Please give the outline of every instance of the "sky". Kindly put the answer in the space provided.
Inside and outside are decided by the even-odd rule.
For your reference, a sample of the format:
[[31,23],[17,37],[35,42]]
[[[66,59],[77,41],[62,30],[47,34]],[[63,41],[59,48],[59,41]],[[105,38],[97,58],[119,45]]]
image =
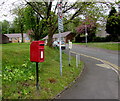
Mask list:
[[23,1],[19,0],[0,0],[0,21],[5,20],[12,21],[15,15],[12,15],[12,11],[11,13],[12,9],[13,9]]
[[[16,16],[11,14],[13,13],[11,12],[13,8],[14,10],[15,6],[16,8],[18,4],[19,6],[21,3],[25,3],[24,0],[0,0],[0,21],[6,20],[11,22],[12,20],[13,22],[13,18]],[[103,1],[108,2],[119,1],[117,0],[93,0],[94,1]],[[78,0],[79,2],[84,1],[88,1],[88,2],[92,0],[79,0]],[[76,0],[72,0],[72,1],[73,2],[77,1]],[[71,0],[67,0],[67,1],[71,1]],[[50,0],[46,0],[48,1]],[[39,0],[37,0],[37,1],[38,1]],[[64,0],[64,1],[65,1],[66,0]]]

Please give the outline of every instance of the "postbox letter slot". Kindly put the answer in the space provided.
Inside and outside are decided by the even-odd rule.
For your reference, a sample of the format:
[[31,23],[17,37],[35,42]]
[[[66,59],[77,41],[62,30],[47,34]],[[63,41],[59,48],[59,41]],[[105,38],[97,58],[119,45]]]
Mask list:
[[39,46],[44,46],[44,44],[39,44]]

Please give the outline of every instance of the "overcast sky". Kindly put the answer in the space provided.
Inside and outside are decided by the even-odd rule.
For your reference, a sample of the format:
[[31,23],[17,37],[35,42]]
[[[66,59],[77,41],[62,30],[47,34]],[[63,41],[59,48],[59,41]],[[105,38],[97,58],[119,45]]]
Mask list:
[[[24,0],[0,0],[0,21],[6,20],[11,21],[12,21],[14,17],[15,16],[11,14],[11,10],[14,8],[22,2],[23,4]],[[119,1],[117,0],[102,0],[103,1],[108,2]],[[68,1],[73,1],[71,2],[75,1],[74,2],[77,0],[67,0]],[[83,0],[78,0],[80,2],[81,1],[85,1]],[[101,1],[101,0],[94,0],[95,1]],[[91,1],[89,0],[84,0],[87,1]],[[66,1],[64,0],[62,0],[64,1]]]
[[12,21],[14,17],[15,16],[11,14],[11,10],[21,3],[22,2],[24,1],[20,0],[0,0],[0,21],[5,20]]

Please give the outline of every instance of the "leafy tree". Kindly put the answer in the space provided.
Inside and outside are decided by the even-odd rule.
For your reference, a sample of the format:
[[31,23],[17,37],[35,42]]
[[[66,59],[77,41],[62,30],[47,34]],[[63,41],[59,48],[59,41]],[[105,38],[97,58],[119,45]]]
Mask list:
[[47,30],[44,28],[48,28],[46,27],[42,28],[42,24],[44,24],[44,21],[41,19],[40,18],[36,12],[34,11],[32,7],[28,5],[25,9],[24,15],[25,27],[26,31],[28,31],[30,38],[31,36],[34,40],[38,40],[43,38],[43,36],[44,38],[47,33],[45,31]]
[[74,18],[71,22],[67,23],[69,24],[64,25],[64,29],[65,33],[67,31],[73,31],[71,32],[76,33],[75,28],[79,26],[82,22],[82,19],[79,17]]
[[8,34],[9,33],[9,29],[10,25],[8,21],[6,20],[5,20],[2,22],[1,23],[2,34]]
[[38,15],[39,14],[36,14],[34,10],[29,6],[28,5],[25,9],[24,16],[25,20],[24,18],[25,24],[25,28],[29,34],[29,36],[36,40],[39,40],[41,36],[39,35],[40,29],[40,19]]
[[18,16],[14,19],[14,23],[18,32],[21,32],[22,40],[22,44],[24,41],[23,35],[24,29],[24,8],[19,8],[19,7],[13,10],[14,13],[12,13],[17,15]]
[[120,14],[117,14],[115,9],[113,6],[112,8],[109,15],[108,16],[106,27],[107,34],[108,32],[110,34],[109,39],[110,37],[110,41],[119,41],[120,35],[120,29],[119,31],[120,25]]
[[14,23],[12,23],[11,25],[10,23],[9,33],[18,33],[16,32],[17,30],[15,28]]
[[16,30],[17,26],[16,28],[14,21],[13,23],[11,23],[5,20],[3,21],[1,21],[0,24],[0,30],[1,34],[7,34],[14,33],[18,33],[19,32],[17,28]]
[[85,36],[85,30],[87,30],[88,35],[88,39],[89,41],[93,41],[94,37],[95,37],[96,27],[97,27],[96,20],[93,18],[86,18],[82,23],[81,25],[76,28],[77,33],[81,35],[83,35],[84,34]]
[[[50,0],[50,2],[46,2],[43,0],[43,2],[30,2],[26,0],[25,0],[26,2],[30,7],[26,6],[29,8],[25,8],[26,12],[24,15],[25,19],[24,18],[25,25],[24,24],[25,30],[30,30],[32,32],[32,36],[34,36],[35,40],[38,40],[47,35],[48,35],[48,46],[52,47],[52,40],[53,34],[54,34],[58,32],[58,26],[57,9],[57,3],[53,3],[54,0]],[[76,2],[72,3],[66,2],[59,2],[62,4],[64,19],[63,17],[64,27],[65,31],[71,30],[74,31],[74,27],[78,26],[80,24],[79,19],[78,20],[79,15],[90,15],[91,8],[94,8],[94,3],[88,2]],[[74,10],[74,12],[70,13],[71,10]],[[29,20],[25,20],[26,18]],[[96,17],[95,13],[94,14]],[[95,9],[94,11],[96,11]],[[89,13],[86,13],[87,12]]]
[[112,7],[110,12],[108,16],[108,18],[115,15],[117,12],[115,8],[116,7]]
[[0,20],[0,34],[2,34],[2,22]]
[[[53,5],[53,1],[55,0],[50,0],[50,2],[44,2],[45,1],[43,0],[43,2],[27,2],[29,1],[25,0],[26,1],[28,5],[30,5],[33,9],[39,16],[42,22],[41,27],[41,29],[47,29],[48,35],[48,43],[47,45],[51,47],[52,45],[52,40],[53,34],[57,32],[58,27],[57,10],[57,2],[56,4],[54,3]],[[68,19],[64,21],[64,25],[68,24],[69,23],[75,18],[79,16],[84,10],[87,6],[91,4],[90,2],[79,2],[71,3],[71,4],[68,2],[61,2],[59,3],[63,4],[63,13],[65,16],[64,18]],[[69,13],[73,8],[75,12],[73,14],[69,14]],[[41,32],[39,33],[41,33],[45,32],[41,30]]]

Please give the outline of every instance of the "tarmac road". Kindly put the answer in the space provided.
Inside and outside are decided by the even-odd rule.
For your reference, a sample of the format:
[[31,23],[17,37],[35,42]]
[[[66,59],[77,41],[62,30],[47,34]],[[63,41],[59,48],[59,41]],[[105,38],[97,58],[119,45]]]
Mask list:
[[[73,53],[81,54],[80,59],[85,63],[85,67],[83,72],[81,76],[77,81],[72,87],[68,89],[57,98],[57,99],[119,99],[118,91],[119,87],[118,85],[120,84],[119,81],[119,75],[116,69],[116,66],[118,66],[118,52],[105,50],[94,48],[85,47],[77,45],[73,45],[73,47],[71,51],[74,52],[71,54],[74,55]],[[67,49],[65,52],[69,53],[68,52]],[[104,100],[106,101],[108,100]]]
[[118,56],[120,56],[120,53],[119,55],[118,51],[105,50],[106,49],[93,48],[82,46],[80,48],[80,45],[73,45],[72,51],[74,51],[80,53],[85,54],[89,56],[93,56],[97,58],[103,59],[110,62],[111,63],[116,64],[114,65],[119,65],[118,60]]

